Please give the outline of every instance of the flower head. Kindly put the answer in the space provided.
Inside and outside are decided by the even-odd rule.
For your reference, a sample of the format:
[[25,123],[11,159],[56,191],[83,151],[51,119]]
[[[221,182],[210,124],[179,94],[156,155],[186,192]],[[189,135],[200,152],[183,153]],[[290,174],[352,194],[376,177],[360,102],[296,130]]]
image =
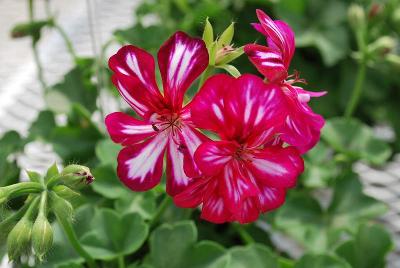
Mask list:
[[242,223],[246,223],[256,220],[260,213],[277,208],[284,203],[286,189],[292,187],[296,184],[296,179],[303,169],[303,162],[297,150],[292,147],[283,148],[280,144],[274,146],[274,141],[281,124],[284,114],[284,96],[278,86],[265,84],[262,79],[252,75],[243,75],[237,79],[221,74],[212,77],[206,82],[194,99],[191,106],[192,119],[198,127],[216,132],[220,137],[221,141],[208,141],[201,144],[197,150],[194,157],[198,166],[202,173],[201,177],[193,179],[190,185],[182,192],[174,197],[175,204],[182,207],[196,207],[202,205],[202,218],[212,222],[219,223],[230,221],[238,221]]
[[253,27],[265,36],[267,41],[268,46],[263,46],[255,44],[247,44],[244,49],[250,60],[260,72],[265,76],[269,83],[273,83],[279,85],[285,94],[286,104],[287,109],[285,113],[284,124],[281,131],[281,136],[282,140],[296,147],[303,153],[312,148],[318,141],[320,137],[320,131],[324,124],[324,119],[319,115],[313,112],[308,103],[311,97],[318,97],[323,95],[327,92],[313,92],[307,91],[300,87],[292,85],[295,83],[306,81],[299,79],[297,73],[294,75],[288,75],[290,63],[294,54],[295,48],[295,43],[294,32],[285,22],[278,20],[273,20],[261,10],[257,10],[257,15],[260,23],[254,23]]
[[167,193],[174,195],[182,190],[189,182],[189,176],[194,176],[199,173],[193,159],[193,155],[199,144],[207,138],[195,129],[192,125],[188,106],[183,106],[183,99],[186,91],[197,77],[204,71],[208,64],[208,54],[204,42],[200,39],[192,38],[182,32],[177,32],[163,44],[158,53],[158,63],[161,75],[163,87],[163,94],[158,88],[155,77],[155,63],[153,57],[147,52],[137,47],[131,45],[122,47],[117,53],[110,58],[109,65],[113,73],[112,80],[122,96],[140,118],[138,119],[120,112],[113,113],[107,116],[105,123],[112,140],[125,146],[120,152],[118,158],[118,175],[124,184],[135,191],[142,191],[150,189],[159,183],[163,171],[164,153],[167,152]]

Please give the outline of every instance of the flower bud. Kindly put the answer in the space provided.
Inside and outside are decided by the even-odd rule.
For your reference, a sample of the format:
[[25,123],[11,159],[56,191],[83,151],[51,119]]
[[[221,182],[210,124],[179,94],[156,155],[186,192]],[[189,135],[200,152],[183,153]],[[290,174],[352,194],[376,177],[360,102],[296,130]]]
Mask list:
[[395,25],[397,28],[398,30],[400,27],[400,7],[398,7],[393,11],[392,16],[392,20]]
[[53,243],[53,231],[51,226],[46,217],[43,213],[40,213],[36,219],[32,230],[32,246],[35,254],[41,262],[42,261],[44,256],[51,247]]
[[57,217],[72,220],[73,214],[73,207],[70,202],[62,198],[53,192],[50,195],[51,204],[51,208],[56,215]]
[[94,178],[91,173],[89,168],[79,165],[70,165],[66,167],[65,167],[61,173],[61,178],[64,184],[72,188],[80,188],[85,185],[87,185],[93,182]]
[[373,3],[370,8],[368,14],[368,18],[371,19],[375,18],[376,17],[381,14],[383,9],[382,4],[377,3]]
[[213,28],[211,24],[208,19],[209,18],[206,18],[205,27],[204,29],[202,38],[205,43],[207,48],[211,48],[210,47],[214,41]]
[[215,62],[215,65],[223,65],[229,63],[240,56],[244,53],[244,51],[242,47],[238,48],[234,48],[230,45],[222,47],[220,50],[217,51]]
[[393,37],[387,36],[382,36],[372,43],[368,45],[368,50],[370,54],[374,55],[383,56],[391,52],[396,46],[396,41]]
[[395,54],[388,54],[385,56],[385,60],[395,68],[400,71],[400,56]]
[[349,7],[348,12],[348,19],[351,26],[354,30],[357,30],[362,28],[365,27],[366,23],[365,12],[363,8],[359,5],[357,4],[353,4]]
[[32,221],[27,218],[28,217],[23,217],[13,228],[8,236],[7,242],[8,254],[10,260],[17,260],[21,256],[25,254],[29,254],[31,247],[31,237],[33,225]]

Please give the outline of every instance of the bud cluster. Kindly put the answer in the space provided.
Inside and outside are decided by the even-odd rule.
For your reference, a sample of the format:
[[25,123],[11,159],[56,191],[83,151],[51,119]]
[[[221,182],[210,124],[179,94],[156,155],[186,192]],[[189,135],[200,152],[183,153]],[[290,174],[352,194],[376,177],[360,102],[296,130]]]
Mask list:
[[18,196],[27,195],[25,203],[18,211],[11,213],[0,222],[0,240],[1,244],[6,243],[9,257],[12,261],[24,263],[30,266],[34,266],[37,261],[42,262],[45,256],[50,249],[53,243],[53,229],[48,217],[52,213],[58,218],[72,220],[74,209],[71,202],[78,198],[80,195],[76,190],[94,181],[94,179],[87,167],[76,165],[69,165],[59,172],[57,166],[54,165],[48,169],[45,177],[35,172],[27,171],[30,182],[24,182],[4,187],[0,187],[0,204]]

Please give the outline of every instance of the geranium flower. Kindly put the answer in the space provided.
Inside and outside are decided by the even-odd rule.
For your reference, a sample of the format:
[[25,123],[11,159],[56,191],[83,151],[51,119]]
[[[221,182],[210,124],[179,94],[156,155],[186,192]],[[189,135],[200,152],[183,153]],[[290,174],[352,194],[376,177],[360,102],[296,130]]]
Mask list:
[[320,131],[324,124],[323,117],[313,112],[308,103],[311,97],[319,97],[327,93],[325,92],[313,92],[307,91],[300,87],[292,85],[297,82],[304,82],[304,79],[299,79],[297,73],[288,76],[288,71],[295,49],[294,31],[284,22],[279,20],[274,21],[261,10],[257,10],[257,15],[260,23],[254,23],[253,27],[265,36],[269,46],[263,46],[255,44],[249,44],[244,47],[244,51],[248,56],[250,60],[260,72],[267,78],[268,82],[278,84],[282,89],[286,97],[287,109],[285,123],[283,127],[281,136],[282,140],[298,148],[304,153],[313,147],[320,140]]
[[259,214],[276,208],[282,205],[285,199],[286,189],[295,186],[297,177],[303,170],[303,161],[298,150],[293,147],[284,148],[280,145],[274,145],[275,136],[280,128],[284,114],[284,95],[278,86],[265,84],[262,79],[253,75],[243,75],[237,79],[227,75],[220,74],[209,78],[196,96],[192,101],[191,110],[192,119],[197,126],[217,133],[221,139],[220,141],[207,141],[201,144],[195,154],[195,160],[202,173],[202,177],[194,178],[186,189],[174,197],[174,201],[178,206],[192,208],[202,205],[202,218],[215,223],[220,223],[228,221],[238,221],[242,223],[252,222],[258,218]]
[[196,78],[204,71],[208,64],[208,53],[204,43],[201,39],[192,38],[182,32],[177,32],[164,43],[158,52],[158,63],[161,75],[163,87],[163,94],[159,91],[155,77],[155,65],[153,57],[145,51],[137,47],[130,45],[122,47],[109,61],[109,66],[113,72],[112,80],[121,95],[137,114],[139,119],[120,112],[116,112],[108,115],[105,121],[107,129],[113,141],[125,146],[118,155],[118,175],[122,182],[134,191],[144,191],[150,189],[159,183],[163,172],[164,153],[167,152],[167,170],[167,191],[171,196],[179,192],[188,184],[190,176],[194,176],[200,172],[194,163],[193,155],[199,144],[208,138],[192,127],[188,106],[183,107],[183,100],[185,92]]

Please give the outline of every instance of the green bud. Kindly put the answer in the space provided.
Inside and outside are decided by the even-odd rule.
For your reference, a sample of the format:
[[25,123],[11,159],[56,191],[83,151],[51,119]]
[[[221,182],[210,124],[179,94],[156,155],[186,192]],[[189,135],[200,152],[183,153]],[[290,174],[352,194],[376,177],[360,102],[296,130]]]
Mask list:
[[400,56],[395,54],[388,54],[385,56],[385,60],[395,68],[399,70],[400,72]]
[[396,26],[396,27],[400,28],[400,7],[397,7],[393,12],[392,16],[392,20],[393,22]]
[[52,211],[53,211],[58,218],[60,218],[72,220],[73,216],[73,207],[70,202],[62,198],[52,191],[50,194],[51,206]]
[[53,18],[48,20],[40,20],[32,22],[22,23],[20,23],[14,26],[14,27],[11,31],[11,36],[14,38],[20,38],[22,37],[31,36],[35,42],[39,40],[42,28],[46,26],[53,26],[54,24]]
[[43,257],[48,251],[51,247],[53,243],[53,231],[51,226],[45,215],[41,212],[36,219],[32,230],[32,245],[34,252],[34,253],[38,258],[41,261],[43,261]]
[[349,7],[348,12],[348,18],[350,26],[356,31],[366,26],[366,18],[364,9],[359,5],[357,4],[353,4]]
[[217,51],[225,46],[230,46],[234,35],[234,22],[232,22],[224,31],[217,41]]
[[229,63],[239,57],[244,53],[243,47],[237,48],[236,49],[231,46],[225,46],[218,51],[217,52],[216,58],[215,65],[223,65]]
[[213,32],[213,28],[210,22],[209,21],[208,16],[206,19],[205,26],[202,38],[205,43],[207,48],[209,48],[212,44],[214,40]]
[[31,247],[31,238],[33,223],[28,217],[23,217],[14,227],[11,231],[8,236],[7,243],[8,255],[10,260],[17,260],[21,256],[30,253]]
[[368,52],[372,55],[384,56],[385,55],[391,52],[396,46],[396,41],[393,37],[387,36],[382,36],[372,43],[368,45]]
[[87,167],[79,165],[70,165],[66,167],[65,167],[60,174],[61,175],[61,179],[65,185],[66,185],[72,188],[80,188],[85,185],[92,183],[94,180],[94,178],[90,171],[91,170]]

